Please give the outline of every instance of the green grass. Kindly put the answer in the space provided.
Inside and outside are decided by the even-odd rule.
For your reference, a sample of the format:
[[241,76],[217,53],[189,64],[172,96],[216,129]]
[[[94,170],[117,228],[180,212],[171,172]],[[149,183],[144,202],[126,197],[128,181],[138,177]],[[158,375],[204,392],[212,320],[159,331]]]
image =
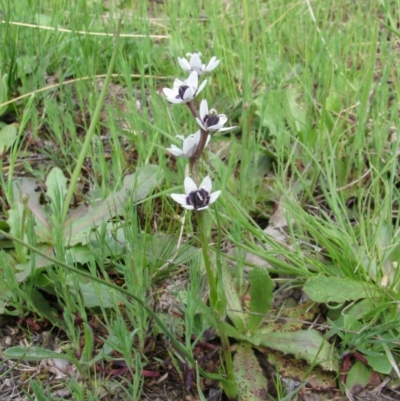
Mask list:
[[[358,353],[367,358],[366,370],[399,381],[399,293],[400,289],[398,117],[398,2],[388,0],[370,3],[342,0],[313,2],[242,0],[208,2],[167,0],[160,2],[102,1],[0,0],[2,15],[0,35],[0,154],[1,229],[0,314],[20,324],[30,346],[37,332],[50,331],[78,378],[63,377],[63,384],[74,400],[99,400],[112,394],[119,399],[140,399],[151,394],[151,383],[169,373],[157,386],[194,393],[209,392],[203,377],[222,378],[224,366],[223,353],[212,354],[209,365],[201,361],[200,347],[221,345],[207,306],[208,291],[196,221],[175,204],[168,195],[181,192],[186,162],[165,152],[177,135],[194,133],[198,128],[186,107],[168,104],[161,92],[177,78],[186,78],[176,59],[200,50],[206,63],[213,55],[222,60],[197,100],[205,98],[238,129],[214,136],[201,168],[212,177],[214,188],[223,192],[206,216],[213,265],[233,278],[218,284],[227,294],[228,333],[234,344],[242,342],[237,330],[250,308],[246,295],[256,296],[248,282],[248,266],[267,268],[275,284],[275,300],[284,293],[288,299],[267,313],[263,328],[274,327],[275,316],[305,321],[308,329],[319,313],[320,331],[339,360],[340,371],[328,373],[336,387],[345,390],[340,378],[343,362],[355,362]],[[53,400],[54,382],[50,375],[23,385],[15,381],[19,393],[38,400]],[[308,315],[289,305],[294,290],[305,288],[309,303],[318,302],[317,313]],[[271,397],[282,400],[290,391],[283,386],[281,370],[272,381]],[[117,54],[110,85],[106,87],[104,104],[95,115],[114,49]],[[38,357],[15,353],[5,355],[14,361],[15,378],[23,359],[34,365]],[[315,353],[315,361],[308,361],[303,370],[322,378],[324,366]],[[319,301],[310,289],[320,277],[330,278],[332,287],[320,288]],[[259,357],[271,360],[276,350],[294,354],[273,344],[260,349]],[[350,388],[362,376],[352,367],[344,383]],[[124,16],[118,48],[114,36],[120,16]],[[338,278],[352,289],[347,295],[334,286]],[[249,332],[241,333],[250,342],[255,343]],[[166,324],[160,326],[152,311]],[[70,189],[71,203],[64,197]],[[76,183],[72,178],[78,164]]]

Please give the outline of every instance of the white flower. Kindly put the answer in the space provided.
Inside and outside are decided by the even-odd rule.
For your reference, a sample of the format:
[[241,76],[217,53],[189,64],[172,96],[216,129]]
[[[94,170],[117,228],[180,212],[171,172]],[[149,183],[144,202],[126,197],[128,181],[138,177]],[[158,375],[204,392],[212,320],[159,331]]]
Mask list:
[[171,194],[171,197],[177,202],[184,208],[190,210],[196,210],[200,211],[208,208],[210,204],[214,203],[222,192],[220,190],[215,192],[211,193],[212,185],[210,177],[206,176],[203,180],[199,188],[197,188],[196,184],[190,177],[186,177],[184,181],[184,185],[186,194]]
[[181,67],[185,71],[190,72],[195,71],[199,76],[207,72],[210,72],[216,68],[220,62],[214,55],[211,59],[206,67],[200,60],[201,53],[187,53],[186,56],[189,57],[190,55],[190,61],[186,60],[188,59],[178,57],[178,61]]
[[[182,150],[176,146],[172,144],[170,148],[167,148],[167,151],[176,156],[181,156],[187,158],[191,158],[195,153],[198,147],[201,137],[201,133],[199,129],[195,134],[191,134],[185,139],[183,135],[177,135],[177,137],[183,141]],[[210,140],[210,135],[208,135],[207,140],[205,146],[207,146]]]
[[205,87],[207,80],[203,81],[199,88],[198,85],[198,75],[196,72],[192,72],[186,80],[182,81],[178,79],[175,79],[172,89],[168,88],[164,88],[163,91],[168,101],[172,103],[186,103],[192,100],[196,95],[200,93],[203,88]]
[[220,114],[218,115],[215,109],[208,110],[208,105],[207,100],[203,99],[200,105],[200,119],[196,116],[196,121],[201,128],[206,131],[215,131],[221,132],[231,130],[237,127],[229,127],[223,128],[223,127],[227,121],[227,118],[225,114]]

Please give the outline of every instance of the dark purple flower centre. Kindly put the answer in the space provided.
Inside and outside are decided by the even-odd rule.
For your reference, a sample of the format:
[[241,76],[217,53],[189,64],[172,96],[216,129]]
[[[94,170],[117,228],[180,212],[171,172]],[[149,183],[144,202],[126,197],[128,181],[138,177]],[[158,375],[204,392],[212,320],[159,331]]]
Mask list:
[[208,205],[210,200],[210,194],[204,189],[198,189],[200,190],[193,191],[189,193],[186,199],[186,201],[187,205],[191,205],[196,209],[202,208]]
[[218,124],[220,119],[218,115],[214,114],[209,114],[204,117],[204,125],[208,128],[210,127]]
[[186,91],[189,87],[190,86],[185,85],[181,85],[183,86],[180,86],[178,91],[179,97],[177,98],[184,99],[184,95]]

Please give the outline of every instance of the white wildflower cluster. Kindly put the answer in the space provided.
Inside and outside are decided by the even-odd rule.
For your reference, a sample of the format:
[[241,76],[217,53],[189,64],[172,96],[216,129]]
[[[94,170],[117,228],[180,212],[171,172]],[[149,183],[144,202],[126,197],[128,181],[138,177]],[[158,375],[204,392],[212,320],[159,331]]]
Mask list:
[[[200,157],[202,152],[209,142],[211,133],[222,132],[232,129],[236,127],[224,127],[228,119],[225,114],[218,114],[215,109],[209,110],[207,100],[203,99],[198,112],[193,100],[205,87],[207,80],[204,80],[199,86],[199,78],[204,74],[212,71],[219,65],[220,60],[213,56],[207,65],[201,63],[201,53],[187,53],[188,59],[178,57],[178,61],[183,70],[189,73],[189,77],[185,80],[175,79],[172,88],[164,88],[163,91],[168,101],[174,104],[186,104],[192,113],[200,129],[193,134],[187,136],[181,135],[176,136],[182,141],[182,149],[174,145],[166,149],[175,156],[189,159],[191,168],[191,173],[197,177],[197,173],[192,172],[192,168],[198,168],[197,162]],[[185,194],[171,194],[172,198],[181,205],[185,209],[198,211],[206,209],[219,197],[221,190],[211,193],[212,185],[210,177],[206,176],[198,187],[192,178],[186,177],[184,182]]]

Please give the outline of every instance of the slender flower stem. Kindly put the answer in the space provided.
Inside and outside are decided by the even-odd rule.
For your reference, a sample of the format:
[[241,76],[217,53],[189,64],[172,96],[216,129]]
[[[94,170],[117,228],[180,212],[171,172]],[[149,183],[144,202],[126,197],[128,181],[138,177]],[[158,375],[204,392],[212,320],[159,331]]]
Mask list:
[[[198,169],[198,162],[201,156],[206,145],[208,136],[208,132],[200,128],[201,138],[197,148],[194,155],[189,159],[190,169],[190,173],[195,181],[196,183],[199,179],[198,174],[199,167]],[[199,115],[194,101],[192,100],[186,104],[195,119],[199,117]]]
[[195,104],[193,100],[189,101],[191,102],[186,103],[187,106],[191,112],[194,118],[199,118],[199,115]]
[[209,249],[205,226],[204,221],[204,213],[201,211],[196,213],[197,220],[202,250],[205,267],[208,281],[210,289],[210,303],[213,310],[215,308],[217,300],[217,289],[216,280],[212,269],[210,257],[209,253]]
[[201,136],[200,141],[195,153],[192,158],[198,160],[201,156],[206,145],[208,136],[209,134],[208,132],[202,129],[201,130]]
[[208,132],[201,129],[201,137],[199,143],[195,152],[193,156],[189,159],[190,173],[192,174],[195,181],[198,181],[199,178],[198,175],[199,168],[198,163],[205,147],[207,142],[208,134],[209,136]]
[[[222,323],[223,316],[220,316],[217,305],[218,301],[218,294],[216,278],[212,269],[208,244],[204,220],[204,213],[201,211],[196,213],[197,220],[203,256],[208,282],[210,289],[210,304],[212,313],[214,314],[218,332],[220,336],[223,351],[225,359],[225,365],[227,373],[227,380],[233,383],[235,382],[234,377],[233,363],[228,335],[226,333]],[[236,389],[228,388],[224,388],[225,391],[228,398],[232,398],[236,396]],[[232,390],[232,394],[228,393]]]
[[197,185],[200,183],[198,171],[199,171],[198,164],[198,159],[194,159],[193,156],[190,160],[189,158],[189,173],[190,177],[194,180]]

